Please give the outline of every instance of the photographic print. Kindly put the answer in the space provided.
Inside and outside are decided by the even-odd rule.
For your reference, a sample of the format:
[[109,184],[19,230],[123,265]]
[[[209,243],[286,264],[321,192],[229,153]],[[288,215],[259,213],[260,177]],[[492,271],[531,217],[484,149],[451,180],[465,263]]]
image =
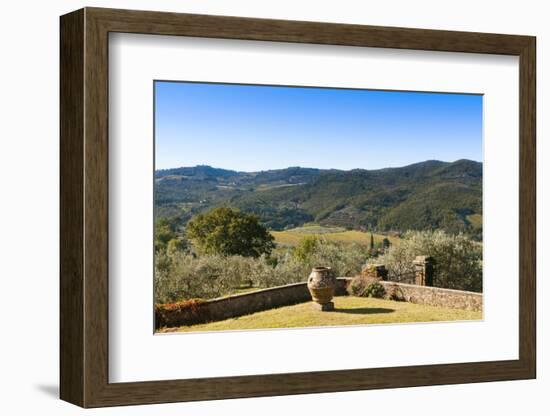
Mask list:
[[483,95],[474,94],[168,81],[154,81],[154,135],[155,157],[154,184],[155,332],[196,332],[478,320],[483,318],[483,234],[482,187]]
[[[60,399],[86,408],[516,380],[536,378],[536,38],[531,36],[388,27],[85,7],[60,17],[60,306]],[[363,354],[326,354],[348,345],[361,345]],[[408,340],[404,355],[401,338]]]

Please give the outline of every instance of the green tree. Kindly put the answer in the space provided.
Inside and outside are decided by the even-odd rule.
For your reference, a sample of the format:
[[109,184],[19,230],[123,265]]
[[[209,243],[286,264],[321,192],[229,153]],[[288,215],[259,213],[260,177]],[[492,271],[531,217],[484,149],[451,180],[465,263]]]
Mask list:
[[155,250],[157,253],[162,252],[168,252],[170,255],[178,251],[185,251],[187,248],[187,242],[177,233],[177,223],[176,219],[171,219],[164,217],[157,220],[155,224]]
[[192,218],[187,225],[186,232],[187,237],[191,240],[198,251],[204,254],[237,255],[248,257],[258,257],[264,254],[269,255],[275,246],[274,238],[260,222],[256,215],[247,214],[227,207],[221,207],[204,214],[200,214]]
[[166,250],[169,241],[177,237],[174,226],[173,222],[166,218],[161,218],[156,221],[155,226],[155,251],[157,252]]
[[294,248],[293,253],[294,257],[302,262],[309,261],[315,252],[320,242],[318,238],[314,236],[308,236],[300,241],[298,245]]
[[177,237],[179,238],[173,238],[169,240],[167,245],[166,247],[166,251],[169,255],[173,255],[178,252],[186,251],[187,249],[187,242],[185,239],[181,238]]

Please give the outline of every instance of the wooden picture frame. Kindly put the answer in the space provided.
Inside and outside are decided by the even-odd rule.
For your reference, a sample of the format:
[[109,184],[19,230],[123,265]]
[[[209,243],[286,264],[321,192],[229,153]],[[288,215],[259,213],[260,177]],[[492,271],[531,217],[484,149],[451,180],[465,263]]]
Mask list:
[[[535,57],[535,37],[523,36],[322,23],[92,8],[86,8],[61,16],[61,73],[60,234],[60,395],[62,399],[83,407],[93,407],[327,392],[525,379],[536,378],[536,276],[535,264],[536,240]],[[515,360],[348,370],[124,383],[108,383],[108,236],[108,36],[110,32],[287,42],[509,55],[518,56],[520,69],[519,114],[520,123],[519,292],[519,359]]]

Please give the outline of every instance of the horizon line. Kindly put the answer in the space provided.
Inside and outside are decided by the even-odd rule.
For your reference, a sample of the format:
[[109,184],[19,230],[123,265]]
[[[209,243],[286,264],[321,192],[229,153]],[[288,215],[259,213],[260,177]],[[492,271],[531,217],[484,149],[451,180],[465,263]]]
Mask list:
[[463,161],[473,162],[483,164],[483,161],[465,158],[461,158],[453,161],[447,161],[435,159],[428,159],[404,165],[396,166],[389,166],[381,168],[370,169],[366,168],[352,168],[348,169],[330,168],[321,168],[297,165],[293,166],[288,166],[279,168],[275,168],[260,170],[246,171],[229,168],[224,168],[206,164],[200,164],[188,166],[179,166],[175,167],[154,169],[154,172],[188,168],[206,167],[240,173],[255,173],[291,169],[291,168],[308,169],[330,171],[336,171],[347,172],[355,170],[376,171],[390,169],[398,169],[407,167],[428,162],[437,162],[451,164]]

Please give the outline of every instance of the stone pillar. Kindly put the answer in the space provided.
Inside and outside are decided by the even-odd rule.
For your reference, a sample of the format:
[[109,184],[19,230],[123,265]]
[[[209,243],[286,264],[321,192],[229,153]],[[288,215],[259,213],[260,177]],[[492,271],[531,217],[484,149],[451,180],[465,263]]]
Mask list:
[[388,272],[384,264],[377,263],[375,264],[367,264],[363,269],[361,273],[362,276],[365,277],[373,278],[381,280],[387,280]]
[[432,257],[428,256],[417,256],[413,262],[415,271],[415,284],[423,286],[433,286],[434,282],[434,261]]

